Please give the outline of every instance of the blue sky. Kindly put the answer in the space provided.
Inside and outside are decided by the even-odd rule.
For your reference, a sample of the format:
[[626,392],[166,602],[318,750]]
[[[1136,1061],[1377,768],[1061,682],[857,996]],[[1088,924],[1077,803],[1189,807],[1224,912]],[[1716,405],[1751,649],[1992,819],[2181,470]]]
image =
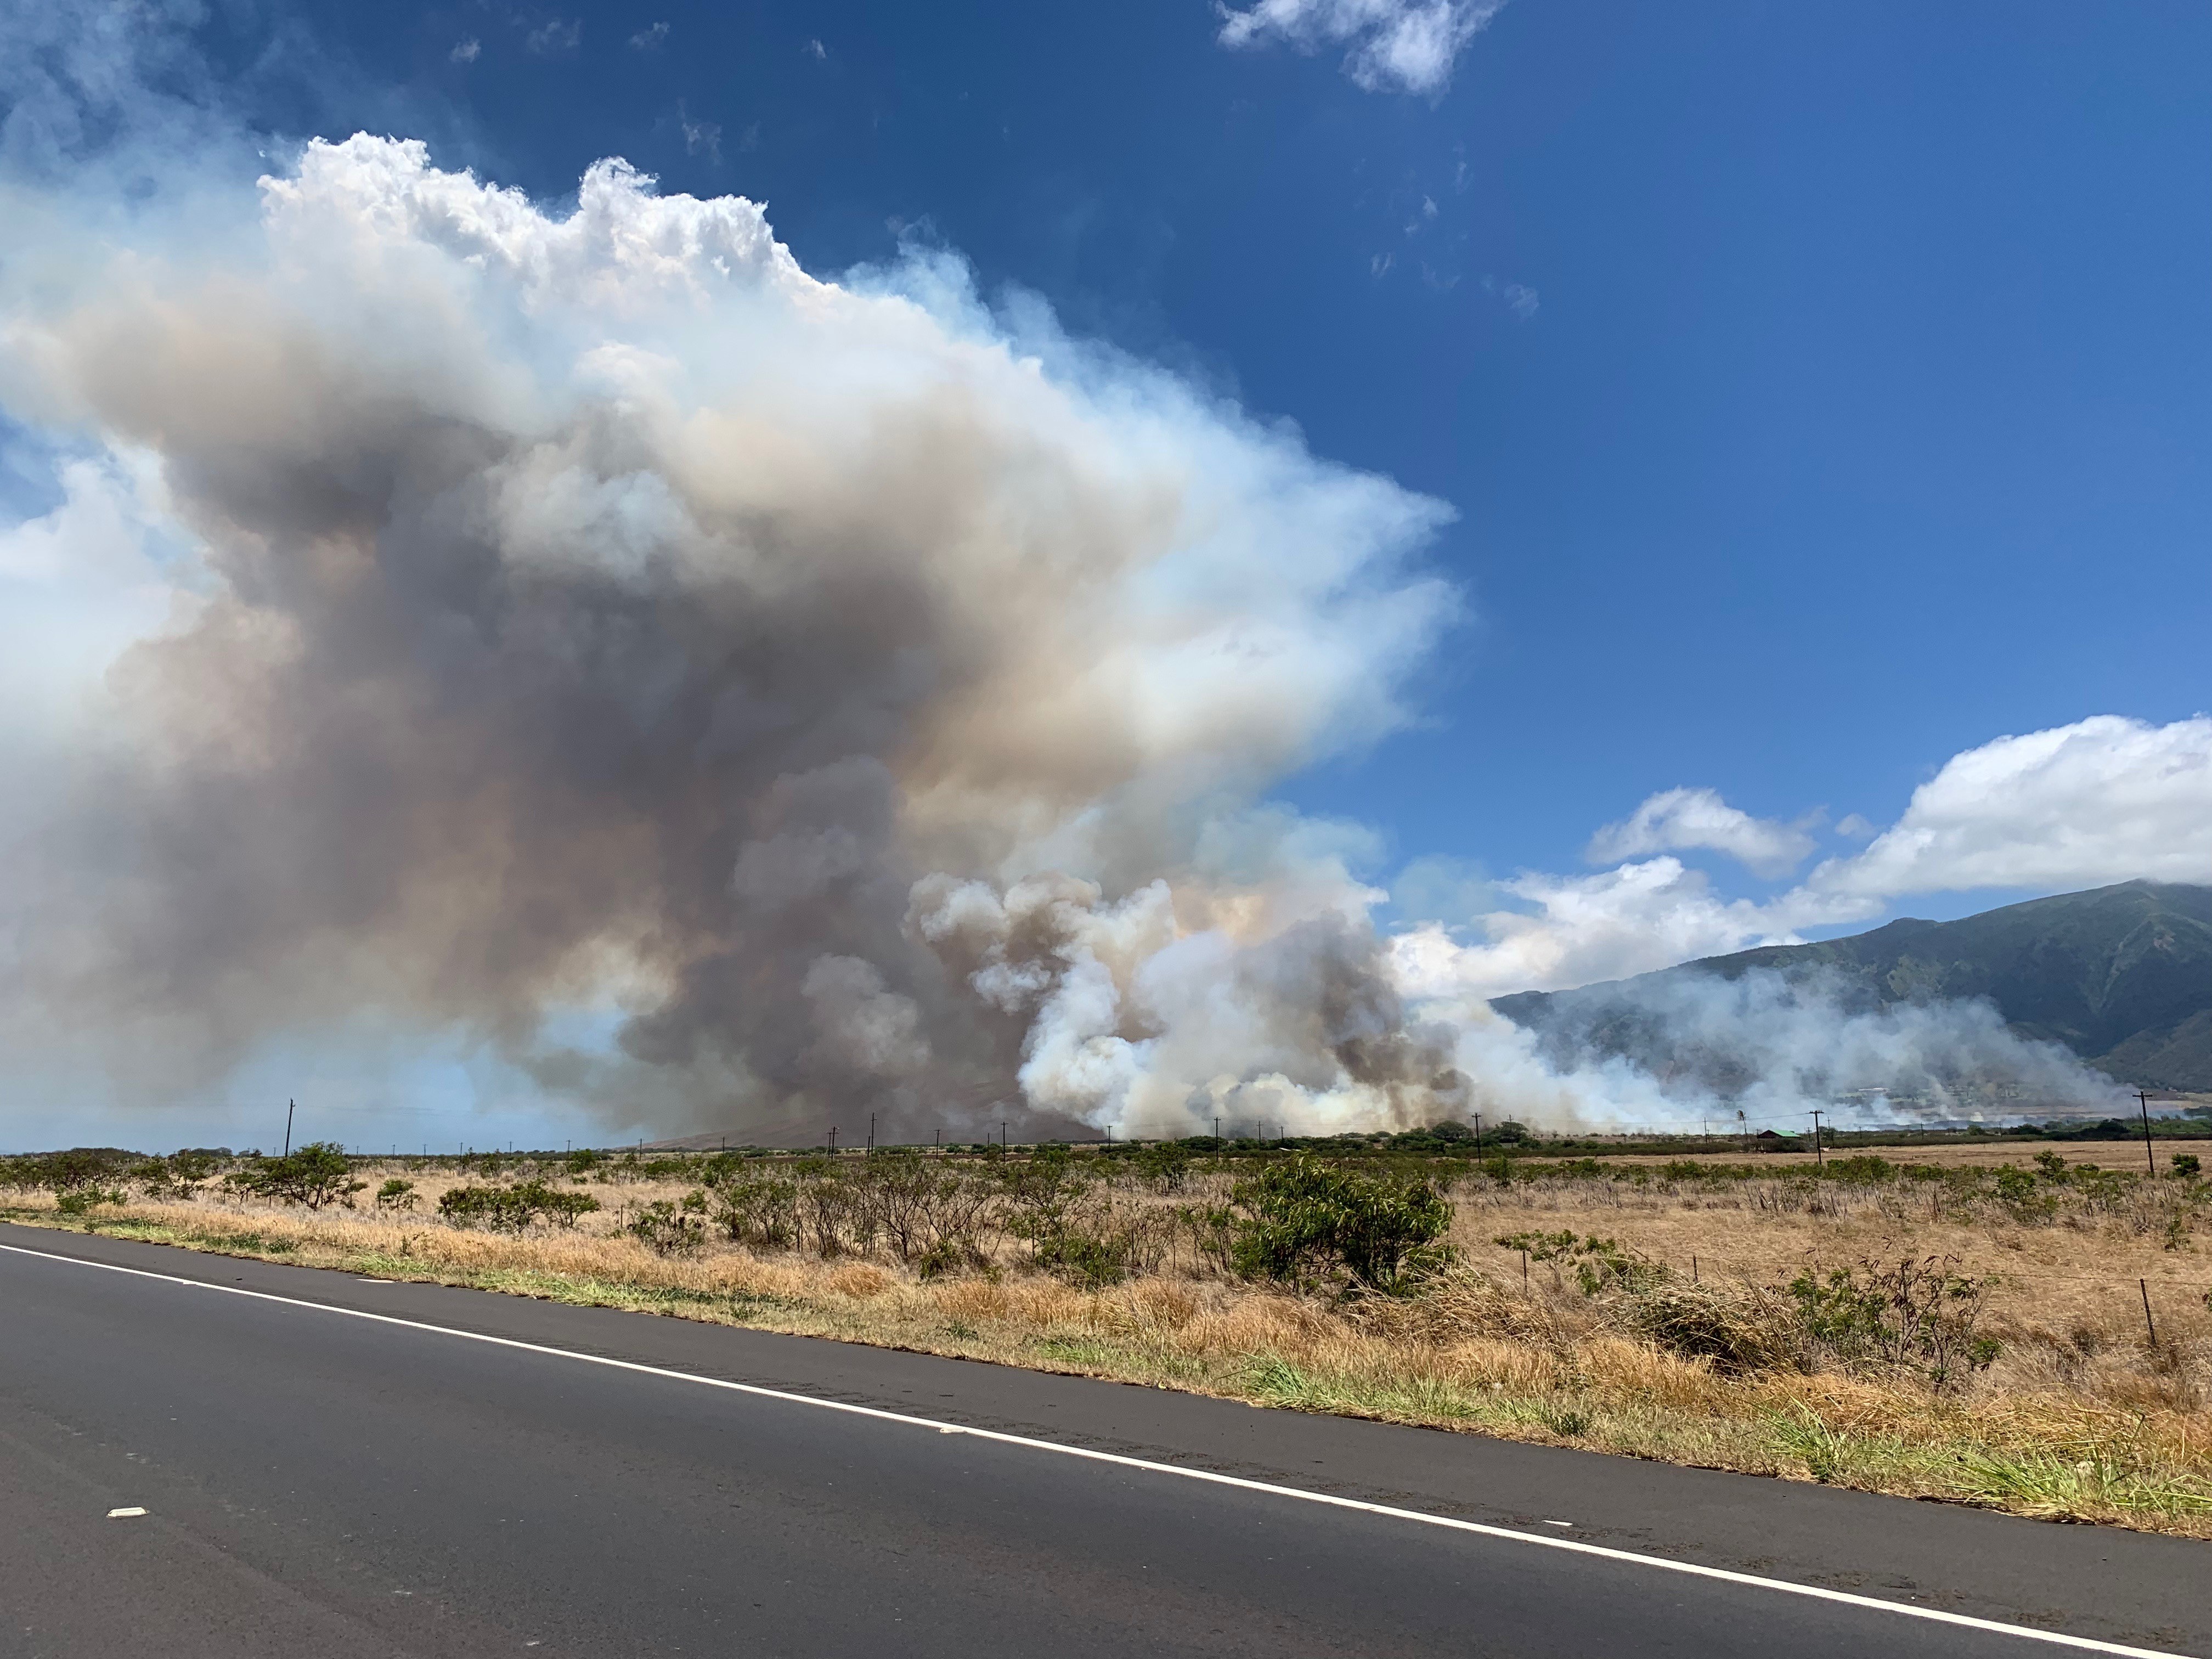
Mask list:
[[[123,93],[57,171],[25,137],[49,62],[97,57],[52,17],[99,18],[103,7],[6,8],[3,170],[57,219],[106,227],[101,200],[235,199],[198,233],[208,258],[238,258],[254,171],[290,173],[305,140],[363,131],[426,140],[432,165],[526,192],[548,225],[573,210],[586,168],[621,155],[673,195],[752,199],[807,273],[912,292],[933,251],[965,264],[993,320],[944,323],[1023,343],[1031,295],[1075,338],[1102,341],[1336,463],[1395,482],[1349,516],[1413,562],[1361,574],[1370,599],[1431,573],[1459,595],[1402,629],[1329,610],[1290,502],[1239,496],[1247,522],[1286,538],[1279,570],[1233,567],[1400,703],[1395,720],[1367,720],[1356,684],[1330,689],[1306,734],[1366,723],[1382,734],[1260,776],[1255,792],[1303,817],[1231,816],[1158,859],[1182,915],[1221,901],[1218,849],[1264,890],[1358,910],[1371,883],[1399,990],[1429,1005],[1626,974],[1707,953],[2136,877],[2212,882],[2212,720],[2203,719],[2212,499],[2212,12],[2184,3],[1636,6],[1561,0],[1264,0],[1242,23],[1202,0],[1089,7],[229,4],[114,49]],[[144,634],[166,599],[122,554],[81,554],[109,532],[142,550],[203,535],[130,456],[161,454],[185,495],[190,444],[71,415],[26,371],[0,383],[12,527],[0,526],[0,584],[23,657]],[[199,1083],[209,1118],[304,1071],[366,1120],[520,1122],[526,1137],[579,1121],[483,1045],[516,1012],[489,1001],[434,1030],[375,1021],[338,1041],[275,1017]],[[1101,934],[1136,928],[1148,867],[1091,850]],[[883,1030],[920,1020],[895,963],[837,990]],[[15,816],[47,790],[33,720],[0,724]],[[216,109],[207,155],[167,154],[133,106]],[[536,988],[544,1030],[616,1030],[605,998]],[[0,1102],[71,1097],[60,1060],[0,1080]],[[1073,1038],[1091,1060],[1126,1040],[1139,988],[1116,966],[1121,1021]],[[1171,419],[1241,466],[1261,444],[1188,410]],[[129,167],[93,167],[103,121],[141,136]],[[1457,33],[1378,68],[1390,27]],[[28,327],[59,326],[27,287],[0,295]],[[1065,984],[1057,978],[1023,1051],[1030,1076]],[[1050,1109],[1123,1123],[1137,1095]],[[1449,505],[1449,520],[1424,543],[1415,495]],[[1338,501],[1302,461],[1281,487]]]
[[764,200],[779,234],[817,272],[888,257],[902,225],[1048,299],[1071,326],[1194,370],[1305,431],[1316,450],[1446,499],[1462,515],[1435,550],[1472,603],[1425,687],[1423,725],[1290,786],[1300,805],[1383,825],[1398,854],[1471,857],[1495,872],[1571,866],[1589,831],[1660,788],[1705,784],[1751,812],[1788,818],[1820,805],[1886,823],[1942,762],[1976,743],[2110,712],[2166,721],[2203,708],[2212,421],[2210,15],[2197,6],[2025,4],[1647,7],[1516,0],[1468,45],[1440,96],[1363,90],[1339,69],[1342,49],[1222,48],[1209,7],[1178,3],[1110,8],[834,6],[322,9],[296,14],[343,74],[319,76],[322,102],[270,98],[268,118],[290,130],[409,122],[443,159],[557,198],[593,158],[619,153],[678,190]]

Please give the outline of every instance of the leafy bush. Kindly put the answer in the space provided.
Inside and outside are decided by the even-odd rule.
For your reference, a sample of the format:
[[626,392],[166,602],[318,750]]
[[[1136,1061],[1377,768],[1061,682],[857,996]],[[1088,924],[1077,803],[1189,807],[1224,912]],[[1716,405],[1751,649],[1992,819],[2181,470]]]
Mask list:
[[693,1255],[704,1246],[706,1233],[704,1216],[708,1204],[703,1191],[693,1190],[678,1203],[665,1200],[655,1200],[640,1207],[623,1230],[662,1255]]
[[1428,1180],[1373,1174],[1300,1157],[1272,1166],[1232,1188],[1231,1201],[1245,1212],[1236,1223],[1230,1255],[1233,1269],[1242,1277],[1303,1285],[1334,1280],[1375,1291],[1396,1291],[1411,1275],[1443,1266],[1449,1252],[1437,1243],[1451,1224],[1451,1206]]
[[1825,1168],[1826,1178],[1855,1185],[1878,1185],[1896,1178],[1898,1167],[1887,1158],[1873,1154],[1859,1154],[1827,1159]]
[[[506,1186],[470,1185],[450,1189],[439,1199],[439,1214],[453,1224],[520,1234],[538,1222],[573,1228],[582,1216],[597,1211],[602,1206],[592,1196],[552,1187],[536,1178],[527,1182]],[[386,1188],[410,1188],[410,1182],[386,1182]]]
[[354,1195],[366,1188],[367,1182],[352,1178],[352,1165],[338,1143],[312,1141],[282,1158],[257,1159],[228,1178],[228,1184],[243,1192],[283,1202],[301,1205],[313,1212],[336,1202],[350,1207]]
[[127,1194],[119,1190],[106,1190],[94,1187],[79,1187],[58,1194],[57,1210],[63,1216],[78,1217],[88,1214],[97,1206],[102,1205],[122,1205],[127,1201]]
[[966,1174],[910,1149],[880,1152],[866,1160],[856,1180],[855,1205],[860,1231],[867,1242],[885,1246],[902,1261],[911,1263],[928,1258],[940,1273],[955,1261],[980,1263],[984,1258],[980,1242],[1000,1184],[978,1174]]
[[1903,1259],[1892,1267],[1865,1260],[1854,1266],[1821,1273],[1809,1268],[1789,1283],[1784,1291],[1795,1303],[1800,1328],[1808,1342],[1848,1364],[1869,1363],[1914,1371],[1938,1388],[1957,1382],[1996,1359],[2000,1346],[1975,1328],[1988,1283],[1957,1273],[1958,1259],[1951,1255]]
[[772,1178],[728,1181],[714,1188],[712,1221],[732,1242],[765,1250],[789,1250],[798,1244],[798,1191],[791,1182]]
[[103,1182],[136,1161],[137,1155],[108,1149],[79,1148],[67,1151],[23,1157],[7,1161],[7,1184],[23,1190],[46,1189],[58,1195]]
[[2202,1168],[2199,1156],[2191,1153],[2175,1153],[2170,1157],[2171,1173],[2177,1179],[2194,1179],[2200,1176]]
[[802,1247],[825,1259],[864,1250],[867,1245],[858,1188],[839,1164],[827,1158],[811,1158],[796,1166],[800,1177],[796,1194],[797,1238]]
[[373,1201],[375,1208],[386,1212],[413,1211],[420,1201],[413,1182],[398,1178],[386,1180],[374,1195]]
[[134,1172],[148,1197],[158,1200],[191,1200],[205,1182],[213,1177],[219,1166],[219,1159],[212,1153],[197,1150],[182,1150],[166,1158],[153,1159]]
[[1224,1206],[1183,1206],[1173,1212],[1176,1224],[1188,1235],[1195,1254],[1218,1271],[1228,1274],[1236,1271],[1233,1261],[1238,1221],[1236,1212]]
[[1194,1156],[1189,1147],[1178,1142],[1158,1142],[1141,1145],[1133,1154],[1133,1163],[1139,1174],[1164,1194],[1180,1191],[1184,1186]]
[[1119,1283],[1128,1278],[1138,1238],[1133,1229],[1085,1224],[1079,1218],[1067,1218],[1032,1241],[1034,1262],[1042,1270],[1079,1288],[1097,1289]]
[[[2038,1176],[2008,1164],[2001,1166],[1993,1173],[1992,1184],[1997,1200],[2004,1206],[2014,1219],[2025,1224],[2046,1220],[2055,1214],[2058,1206],[2057,1198],[2039,1189]],[[2047,1152],[2042,1157],[2057,1157]]]

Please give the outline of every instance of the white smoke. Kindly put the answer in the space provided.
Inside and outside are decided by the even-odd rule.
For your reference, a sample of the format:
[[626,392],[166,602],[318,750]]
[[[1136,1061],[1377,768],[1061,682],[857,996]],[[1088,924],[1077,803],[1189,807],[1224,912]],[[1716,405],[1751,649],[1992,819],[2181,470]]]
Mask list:
[[[229,170],[246,147],[216,112],[145,100],[80,37],[48,39],[28,13],[12,17],[0,217],[0,398],[16,449],[57,478],[56,503],[0,535],[0,685],[9,694],[0,945],[7,1037],[20,1077],[98,1068],[118,1098],[167,1100],[286,1046],[472,1044],[615,1122],[799,1136],[872,1110],[889,1137],[1021,1118],[1033,1133],[1085,1123],[1155,1133],[1260,1121],[1310,1133],[1486,1113],[1557,1126],[1687,1121],[1717,1095],[1513,1025],[1483,999],[1771,939],[1876,902],[1830,864],[1781,901],[1729,900],[1672,857],[1580,878],[1519,877],[1473,944],[1436,926],[1378,934],[1372,836],[1266,804],[1281,777],[1389,732],[1456,597],[1416,563],[1445,507],[1312,456],[1299,440],[1161,370],[1066,337],[1035,301],[984,305],[956,259],[923,253],[829,283],[802,270],[751,202],[666,197],[618,161],[592,167],[568,213],[433,165],[423,145],[367,137],[307,146],[253,188]],[[1722,1019],[1763,1099],[1920,1078],[1934,1089],[2006,1065],[1981,1014],[1863,1013],[1735,994],[1670,1011],[1715,1051]],[[1686,790],[1616,827],[1609,850],[1716,846],[1778,870],[1804,836]],[[38,79],[50,61],[74,64],[75,94]],[[103,123],[137,138],[86,156]]]
[[1680,1127],[1693,1120],[1732,1127],[1741,1111],[1753,1127],[1808,1127],[1812,1109],[1823,1109],[1828,1123],[1845,1127],[1899,1122],[2033,1117],[2122,1109],[2129,1097],[2056,1042],[2024,1039],[2008,1029],[1996,1007],[1980,998],[1880,1002],[1832,972],[1790,975],[1757,968],[1732,976],[1686,971],[1557,994],[1541,1006],[1514,1010],[1529,1024],[1541,1062],[1562,1078],[1581,1078],[1592,1096],[1638,1103],[1650,1115],[1620,1121]]
[[[796,1125],[860,1103],[911,1124],[1033,1109],[1062,1121],[1190,1122],[1204,1100],[1257,1083],[1332,1122],[1437,1110],[1437,1042],[1406,1033],[1347,858],[1359,837],[1256,805],[1275,778],[1397,722],[1399,686],[1455,609],[1452,593],[1407,562],[1447,513],[1383,480],[1336,467],[1170,375],[1063,337],[1034,303],[994,314],[941,257],[825,283],[800,270],[750,202],[664,197],[619,162],[593,167],[568,216],[433,165],[422,145],[365,137],[307,147],[295,169],[261,180],[262,212],[115,245],[45,203],[42,260],[70,277],[5,289],[5,387],[11,407],[75,435],[92,466],[151,471],[167,534],[190,546],[191,604],[114,659],[88,749],[50,784],[66,804],[11,854],[11,990],[40,1024],[126,1038],[163,1083],[221,1073],[276,1032],[342,1024],[364,1009],[475,1033],[555,1085],[714,1120]],[[617,1057],[571,1052],[546,1035],[552,1012],[611,1002],[627,1011]],[[31,552],[65,528],[75,502],[15,536]]]

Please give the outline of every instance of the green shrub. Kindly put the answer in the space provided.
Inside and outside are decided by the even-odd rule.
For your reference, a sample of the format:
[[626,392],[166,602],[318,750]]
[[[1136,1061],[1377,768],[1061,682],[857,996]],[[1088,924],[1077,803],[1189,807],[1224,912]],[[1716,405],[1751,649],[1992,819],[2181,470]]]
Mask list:
[[1273,1165],[1232,1188],[1231,1201],[1245,1213],[1236,1221],[1230,1262],[1239,1276],[1302,1285],[1330,1282],[1386,1292],[1401,1289],[1409,1276],[1441,1267],[1449,1256],[1439,1242],[1450,1225],[1452,1207],[1431,1182],[1370,1173],[1300,1156]]
[[63,1152],[27,1156],[8,1160],[6,1184],[23,1190],[46,1189],[60,1194],[102,1183],[112,1175],[121,1175],[138,1155],[106,1149],[79,1148]]
[[[583,1215],[598,1211],[602,1206],[591,1195],[552,1187],[535,1178],[530,1182],[507,1186],[471,1185],[450,1189],[439,1199],[439,1214],[452,1224],[519,1234],[540,1223],[573,1228]],[[387,1182],[386,1190],[402,1188],[399,1197],[411,1208],[411,1183]],[[386,1202],[381,1192],[377,1200],[380,1206]]]
[[1959,1274],[1957,1257],[1903,1258],[1893,1267],[1864,1260],[1854,1267],[1802,1273],[1784,1288],[1796,1305],[1799,1327],[1808,1343],[1849,1366],[1870,1364],[1914,1371],[1940,1389],[1991,1364],[2000,1351],[1997,1342],[1978,1334],[1977,1323],[1988,1281]]
[[228,1178],[228,1185],[253,1195],[303,1206],[313,1212],[335,1202],[351,1206],[353,1196],[366,1188],[367,1182],[352,1178],[352,1165],[338,1143],[311,1142],[281,1158],[257,1159]]
[[[1993,1173],[1992,1184],[1997,1200],[2006,1207],[2014,1219],[2026,1224],[2048,1219],[2057,1212],[2058,1199],[2039,1189],[2037,1176],[2008,1164],[2001,1166]],[[2056,1157],[2047,1152],[2041,1156]]]
[[782,1251],[796,1248],[799,1235],[798,1191],[790,1181],[770,1177],[745,1180],[730,1180],[714,1188],[712,1221],[732,1242],[759,1249]]
[[2197,1155],[2191,1153],[2175,1153],[2170,1157],[2171,1174],[2177,1179],[2194,1179],[2201,1175],[2201,1161]]
[[94,1187],[79,1187],[60,1193],[57,1199],[57,1211],[64,1216],[78,1217],[88,1215],[97,1206],[102,1205],[122,1205],[127,1201],[127,1194],[120,1190],[109,1191]]
[[148,1197],[158,1200],[191,1200],[207,1181],[212,1178],[219,1166],[219,1159],[210,1152],[195,1150],[182,1150],[165,1158],[152,1160],[136,1172]]
[[1129,1276],[1136,1240],[1132,1231],[1110,1226],[1086,1225],[1065,1220],[1032,1242],[1033,1261],[1041,1269],[1079,1288],[1097,1289],[1120,1283]]
[[1158,1142],[1142,1145],[1134,1152],[1133,1160],[1139,1173],[1164,1194],[1180,1191],[1185,1183],[1194,1156],[1189,1147],[1178,1142]]
[[1182,1206],[1173,1212],[1176,1223],[1188,1235],[1196,1255],[1224,1273],[1235,1273],[1234,1255],[1238,1219],[1235,1211],[1224,1206]]
[[[855,1231],[867,1246],[887,1249],[902,1262],[984,1260],[980,1239],[1004,1193],[1018,1190],[1035,1175],[1027,1165],[1004,1164],[993,1175],[956,1168],[912,1148],[883,1149],[866,1159],[851,1180]],[[1060,1190],[1048,1176],[1040,1192]],[[1055,1161],[1048,1155],[1040,1166],[1050,1172]],[[1018,1212],[1030,1215],[1037,1210],[1033,1203]]]
[[703,1192],[696,1190],[686,1194],[680,1203],[661,1199],[641,1206],[623,1230],[660,1255],[692,1255],[703,1247],[706,1237],[705,1214],[708,1204]]
[[1825,1168],[1826,1178],[1855,1185],[1876,1185],[1894,1179],[1898,1168],[1888,1159],[1873,1154],[1860,1154],[1827,1159]]

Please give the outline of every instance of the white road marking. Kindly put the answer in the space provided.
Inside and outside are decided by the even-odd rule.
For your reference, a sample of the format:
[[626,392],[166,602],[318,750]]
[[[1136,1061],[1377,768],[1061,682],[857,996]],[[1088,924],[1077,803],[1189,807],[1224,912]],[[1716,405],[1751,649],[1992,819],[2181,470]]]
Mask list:
[[145,1516],[148,1512],[144,1507],[116,1507],[107,1511],[106,1518],[121,1518],[137,1517]]
[[413,1320],[2,1243],[1,1251],[403,1328],[909,1426],[923,1427],[1085,1460],[1663,1571],[2130,1659],[2193,1659],[2192,1656],[2111,1643],[1760,1576],[1217,1473],[922,1417]]

